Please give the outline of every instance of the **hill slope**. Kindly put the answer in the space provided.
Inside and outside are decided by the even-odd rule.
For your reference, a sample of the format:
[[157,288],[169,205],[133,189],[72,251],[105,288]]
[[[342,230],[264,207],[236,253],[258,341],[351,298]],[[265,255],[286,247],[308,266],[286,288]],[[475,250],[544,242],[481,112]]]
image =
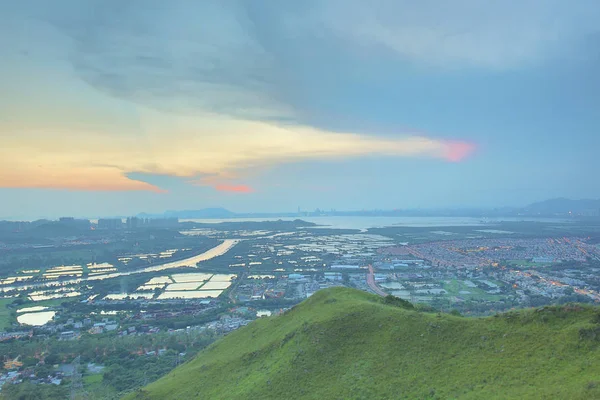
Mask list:
[[590,210],[597,211],[600,209],[600,199],[587,199],[575,200],[563,198],[557,198],[531,204],[525,208],[525,211],[534,214],[548,215],[563,214],[569,214],[569,212],[576,214]]
[[282,316],[259,320],[223,338],[198,355],[195,359],[137,393],[130,395],[129,399],[381,399],[501,399],[548,398],[588,399],[600,397],[600,309],[575,305],[513,312],[494,317],[476,319],[420,312],[384,304],[381,299],[367,293],[345,288],[322,290]]

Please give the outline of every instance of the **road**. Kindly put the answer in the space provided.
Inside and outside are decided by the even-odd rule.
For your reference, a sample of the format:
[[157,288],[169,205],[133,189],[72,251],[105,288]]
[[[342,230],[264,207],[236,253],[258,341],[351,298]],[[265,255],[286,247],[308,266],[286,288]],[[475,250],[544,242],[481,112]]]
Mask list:
[[370,288],[377,294],[384,297],[388,294],[385,292],[380,288],[376,285],[374,277],[374,270],[371,264],[370,266],[369,264],[368,269],[369,271],[367,275],[367,283]]
[[236,304],[237,302],[236,298],[235,297],[235,291],[242,281],[246,276],[246,272],[240,272],[234,282],[229,288],[228,296],[232,304]]

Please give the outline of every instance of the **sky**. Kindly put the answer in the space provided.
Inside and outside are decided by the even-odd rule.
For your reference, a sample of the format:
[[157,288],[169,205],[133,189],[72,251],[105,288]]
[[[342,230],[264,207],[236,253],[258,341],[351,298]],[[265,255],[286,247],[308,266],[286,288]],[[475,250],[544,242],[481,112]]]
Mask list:
[[374,0],[280,1],[244,0],[195,1],[175,0],[25,0],[0,4],[0,218],[24,219],[70,215],[92,217],[223,206],[237,212],[274,212],[334,208],[339,210],[521,206],[553,197],[600,198],[600,73],[600,4],[597,0],[447,1]]

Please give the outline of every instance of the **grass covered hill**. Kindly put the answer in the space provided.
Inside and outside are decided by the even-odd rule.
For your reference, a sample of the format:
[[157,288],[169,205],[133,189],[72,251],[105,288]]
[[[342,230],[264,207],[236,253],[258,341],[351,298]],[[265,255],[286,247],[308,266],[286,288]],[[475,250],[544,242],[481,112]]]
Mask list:
[[486,318],[471,318],[417,311],[401,301],[390,304],[372,294],[345,288],[322,290],[283,315],[258,320],[216,342],[191,361],[179,367],[163,378],[130,395],[128,399],[433,399],[600,399],[600,308],[572,305],[517,311]]

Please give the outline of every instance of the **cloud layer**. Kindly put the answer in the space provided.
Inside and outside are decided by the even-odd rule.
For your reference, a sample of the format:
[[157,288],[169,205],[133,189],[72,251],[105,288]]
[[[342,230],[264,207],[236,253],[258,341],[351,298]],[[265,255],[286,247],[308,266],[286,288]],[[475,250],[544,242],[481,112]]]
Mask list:
[[[138,0],[124,2],[28,1],[6,7],[1,53],[4,60],[0,89],[5,94],[0,102],[0,187],[115,191],[126,190],[162,191],[161,187],[129,177],[134,173],[176,176],[223,192],[246,193],[254,190],[243,182],[248,175],[275,165],[308,160],[337,160],[374,155],[385,157],[412,157],[460,162],[475,151],[473,139],[449,139],[444,131],[431,135],[415,134],[398,122],[381,132],[367,123],[359,128],[335,129],[337,101],[332,97],[350,85],[376,87],[394,78],[378,82],[378,63],[406,68],[415,65],[438,74],[458,68],[497,71],[526,68],[562,54],[595,29],[599,8],[585,0],[569,5],[555,0],[514,2],[462,0],[443,5],[439,2],[379,1],[374,4],[358,1],[319,1],[264,3],[249,1],[201,2]],[[370,97],[352,99],[369,105]],[[326,115],[322,124],[314,122]]]
[[394,139],[348,133],[334,133],[301,126],[280,126],[265,122],[233,120],[216,116],[192,117],[175,117],[171,115],[163,122],[163,115],[153,110],[140,110],[138,111],[143,131],[141,135],[111,135],[104,132],[89,131],[71,134],[47,128],[42,132],[22,128],[18,135],[6,138],[0,151],[0,185],[4,187],[33,187],[90,190],[161,190],[155,186],[128,178],[129,173],[158,174],[191,178],[208,175],[211,179],[200,179],[198,183],[212,186],[221,191],[247,192],[246,187],[231,183],[243,178],[251,171],[279,164],[305,160],[336,159],[369,155],[434,158],[458,162],[472,151],[472,145],[415,136]]
[[[191,178],[210,175],[212,180],[199,180],[219,191],[245,193],[253,190],[239,181],[249,171],[282,163],[314,159],[331,159],[371,155],[459,159],[450,155],[453,144],[400,131],[396,137],[380,137],[375,133],[333,132],[304,124],[299,112],[286,102],[277,77],[277,55],[267,50],[251,29],[252,21],[244,4],[212,3],[190,9],[179,2],[167,7],[161,2],[146,2],[138,8],[134,2],[123,4],[98,2],[90,9],[79,7],[60,13],[42,8],[40,14],[12,25],[17,31],[18,40],[5,40],[3,46],[12,80],[3,81],[2,86],[9,99],[2,124],[3,142],[0,151],[0,186],[12,188],[30,187],[81,190],[162,190],[154,185],[130,178],[131,173],[159,174]],[[197,23],[203,15],[205,24]]]
[[496,0],[483,2],[476,0],[461,0],[449,2],[426,0],[415,2],[408,0],[382,0],[371,3],[356,1],[334,0],[320,3],[318,15],[319,21],[342,37],[352,40],[367,49],[378,45],[409,61],[439,69],[474,68],[500,70],[530,67],[546,60],[564,56],[564,51],[597,30],[597,21],[600,15],[597,5],[593,0],[579,0],[571,3],[558,0],[526,0],[515,2]]

